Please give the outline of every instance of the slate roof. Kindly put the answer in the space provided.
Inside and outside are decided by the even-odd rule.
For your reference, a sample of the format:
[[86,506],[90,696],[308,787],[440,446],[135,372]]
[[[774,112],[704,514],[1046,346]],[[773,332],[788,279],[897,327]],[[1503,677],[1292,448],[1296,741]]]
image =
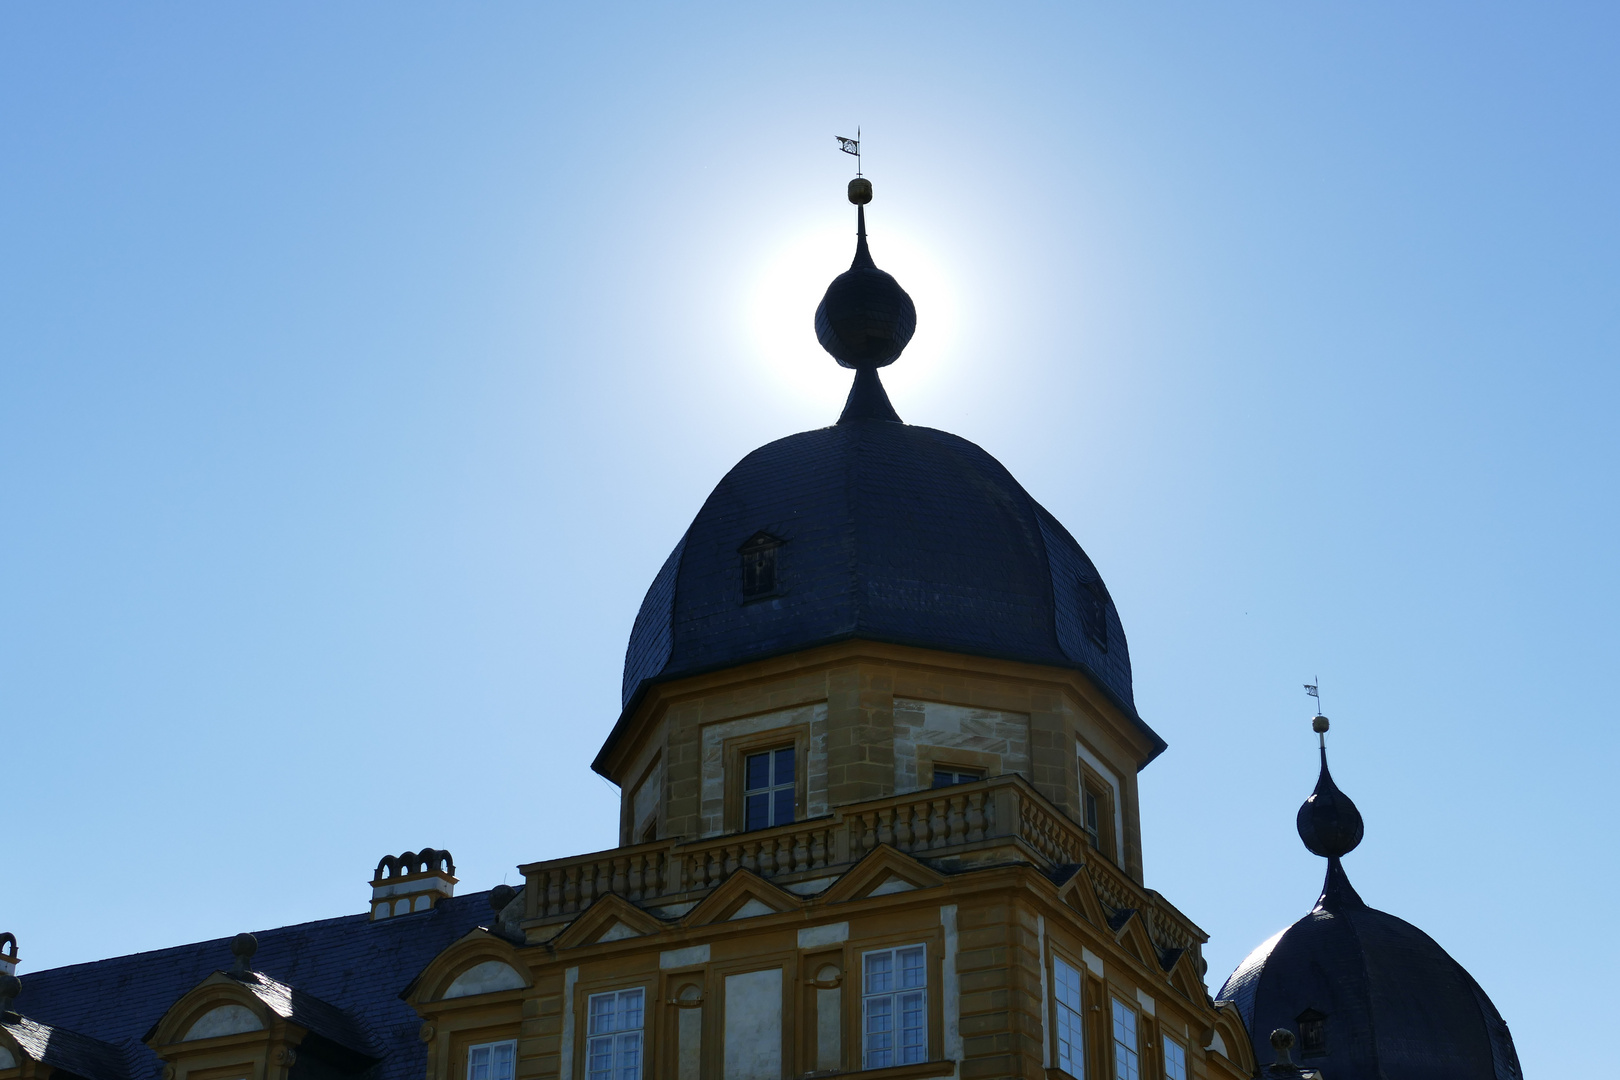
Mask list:
[[127,1074],[130,1063],[122,1048],[59,1026],[42,1024],[29,1017],[8,1011],[0,1020],[0,1024],[31,1059],[49,1065],[54,1070],[69,1073],[87,1080],[119,1080]]
[[1332,858],[1321,899],[1309,914],[1255,949],[1229,977],[1217,997],[1236,1004],[1260,1055],[1264,1038],[1276,1028],[1296,1029],[1296,1019],[1308,1008],[1326,1014],[1327,1053],[1303,1061],[1329,1080],[1380,1080],[1422,1076],[1423,1080],[1519,1080],[1522,1076],[1511,1035],[1493,1004],[1467,971],[1424,932],[1394,916],[1367,906],[1349,883],[1337,858]]
[[[485,891],[443,900],[431,911],[374,921],[366,913],[254,932],[259,944],[252,961],[256,970],[291,989],[282,1003],[301,1025],[307,1020],[321,1034],[345,1045],[359,1039],[383,1060],[367,1074],[369,1080],[419,1080],[425,1069],[425,1048],[417,1037],[421,1018],[398,996],[438,953],[475,927],[493,919]],[[152,1080],[162,1074],[159,1059],[140,1042],[174,1002],[231,961],[231,938],[218,939],[20,975],[23,989],[12,1008],[37,1023],[64,1028],[117,1046],[129,1064],[121,1073],[130,1080]],[[82,1074],[93,1080],[111,1080],[102,1074]],[[266,984],[264,991],[274,996],[281,992]]]
[[[660,682],[846,639],[873,640],[1083,670],[1162,749],[1164,744],[1135,713],[1128,648],[1119,615],[1094,565],[1063,525],[1039,505],[995,458],[971,442],[943,431],[879,419],[847,418],[839,424],[774,441],[746,456],[715,488],[651,585],[632,629],[621,686],[625,713],[607,742],[610,747],[645,688]],[[782,541],[777,553],[779,587],[774,595],[745,603],[739,547],[761,531]]]
[[253,972],[250,977],[230,975],[262,1001],[277,1015],[356,1053],[379,1060],[383,1055],[382,1047],[366,1027],[342,1008],[328,1003],[307,992],[280,981],[262,972]]

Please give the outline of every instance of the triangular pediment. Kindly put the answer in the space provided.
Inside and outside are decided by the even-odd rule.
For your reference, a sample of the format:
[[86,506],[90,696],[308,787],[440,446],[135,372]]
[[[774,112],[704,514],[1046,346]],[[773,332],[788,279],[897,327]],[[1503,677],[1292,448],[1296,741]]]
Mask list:
[[1168,980],[1177,991],[1190,1001],[1197,1003],[1204,999],[1205,991],[1201,978],[1195,967],[1192,950],[1175,950],[1176,955],[1167,972]]
[[556,948],[563,949],[657,933],[665,928],[665,923],[616,894],[608,893],[599,898],[554,939]]
[[1068,879],[1059,886],[1059,897],[1062,902],[1077,912],[1088,922],[1094,926],[1101,927],[1107,925],[1107,917],[1096,895],[1095,889],[1088,874],[1077,866]]
[[1107,924],[1121,946],[1138,961],[1161,970],[1158,951],[1153,942],[1139,911],[1134,908],[1120,908],[1110,913]]
[[801,909],[804,905],[803,900],[768,882],[747,870],[738,870],[683,918],[683,925],[694,926],[762,916]]
[[824,903],[836,903],[878,895],[930,888],[944,883],[944,876],[913,858],[883,844],[866,856],[817,898]]

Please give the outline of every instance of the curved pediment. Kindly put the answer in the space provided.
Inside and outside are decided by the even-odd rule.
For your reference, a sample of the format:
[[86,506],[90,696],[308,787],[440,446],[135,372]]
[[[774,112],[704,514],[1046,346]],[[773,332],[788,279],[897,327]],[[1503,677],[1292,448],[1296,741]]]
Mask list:
[[194,1020],[181,1037],[181,1041],[185,1042],[265,1030],[264,1020],[244,1004],[228,1003],[213,1007]]
[[514,968],[503,960],[489,959],[475,964],[457,976],[440,996],[443,1000],[527,987],[529,981]]
[[483,928],[471,931],[439,953],[407,988],[406,999],[416,1005],[438,1000],[455,999],[522,989],[534,985],[528,967],[511,943]]

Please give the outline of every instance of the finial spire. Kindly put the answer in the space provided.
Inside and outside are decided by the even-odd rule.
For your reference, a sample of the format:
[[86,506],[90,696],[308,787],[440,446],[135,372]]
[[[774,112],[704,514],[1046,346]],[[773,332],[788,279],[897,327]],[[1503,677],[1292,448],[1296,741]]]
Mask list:
[[1312,718],[1312,729],[1319,737],[1320,772],[1315,788],[1299,809],[1296,818],[1297,830],[1307,849],[1330,861],[1318,907],[1325,910],[1363,903],[1350,884],[1341,864],[1341,857],[1358,846],[1364,836],[1364,822],[1353,801],[1336,786],[1328,767],[1325,745],[1325,735],[1331,726],[1328,718],[1320,713]]
[[[856,377],[839,424],[864,419],[900,422],[882,386],[876,370],[896,360],[915,332],[916,316],[914,302],[893,277],[875,266],[868,244],[864,208],[872,200],[872,184],[859,175],[848,184],[848,198],[857,208],[857,244],[850,268],[831,282],[816,312],[814,323],[819,342],[843,367],[855,369]],[[843,146],[847,153],[858,153],[858,142],[855,149]]]

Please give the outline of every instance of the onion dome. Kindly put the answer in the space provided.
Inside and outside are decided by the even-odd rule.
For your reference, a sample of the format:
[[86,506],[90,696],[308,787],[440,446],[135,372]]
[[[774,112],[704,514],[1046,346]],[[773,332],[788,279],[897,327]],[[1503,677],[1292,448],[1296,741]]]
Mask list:
[[[840,363],[857,371],[848,402],[838,424],[774,441],[744,457],[715,488],[651,584],[635,622],[626,653],[622,688],[625,713],[607,742],[610,747],[649,685],[841,641],[860,639],[1082,670],[1126,715],[1136,720],[1127,643],[1117,610],[1095,566],[1064,526],[1034,500],[999,462],[979,446],[949,433],[899,422],[875,370],[898,355],[916,325],[913,304],[896,282],[870,264],[862,206],[855,264],[830,286],[815,319],[822,342]],[[1165,744],[1142,724],[1159,751]]]
[[916,328],[916,310],[910,297],[892,276],[876,267],[869,250],[865,225],[864,207],[872,198],[872,185],[862,177],[849,183],[849,200],[857,205],[857,247],[849,270],[833,279],[815,313],[814,324],[818,340],[841,366],[858,370],[879,368],[894,362],[908,344]]
[[[1340,859],[1362,840],[1363,823],[1352,801],[1336,788],[1326,766],[1325,739],[1317,788],[1299,811],[1296,826],[1308,849],[1329,859],[1322,893],[1313,911],[1256,948],[1228,978],[1217,997],[1237,1005],[1260,1056],[1267,1033],[1297,1030],[1299,1063],[1335,1080],[1521,1080],[1522,1074],[1509,1030],[1487,995],[1461,965],[1423,931],[1392,915],[1368,906],[1350,884]],[[1312,721],[1319,735],[1329,728],[1325,716]]]

